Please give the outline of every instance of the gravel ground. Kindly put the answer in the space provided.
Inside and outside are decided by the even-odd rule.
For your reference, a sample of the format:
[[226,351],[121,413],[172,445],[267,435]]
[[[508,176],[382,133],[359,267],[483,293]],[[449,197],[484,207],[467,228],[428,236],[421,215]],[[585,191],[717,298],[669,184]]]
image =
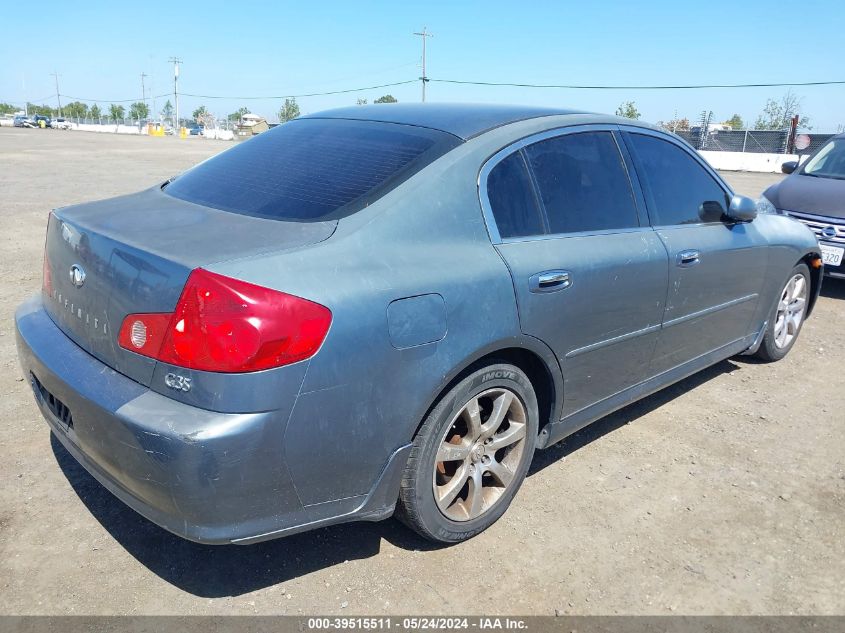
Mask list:
[[[490,530],[466,543],[446,549],[432,548],[395,521],[339,526],[249,547],[209,547],[190,543],[161,530],[121,504],[79,467],[50,434],[20,373],[14,347],[13,312],[16,305],[39,288],[46,213],[53,207],[135,191],[159,181],[228,146],[219,142],[2,128],[0,132],[0,280],[0,421],[0,612],[7,614],[354,614],[457,613],[512,614],[845,614],[845,465],[845,399],[842,334],[845,329],[845,283],[828,280],[818,305],[789,358],[771,366],[742,359],[728,360],[606,418],[536,457],[531,473],[509,512]],[[732,173],[725,176],[742,194],[757,195],[780,176]]]

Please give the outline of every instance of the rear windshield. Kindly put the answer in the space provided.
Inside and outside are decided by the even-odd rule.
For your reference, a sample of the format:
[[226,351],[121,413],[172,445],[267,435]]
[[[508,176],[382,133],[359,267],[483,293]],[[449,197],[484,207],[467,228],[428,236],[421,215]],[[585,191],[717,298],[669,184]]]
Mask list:
[[366,206],[457,145],[461,140],[447,133],[429,129],[381,122],[315,118],[295,120],[278,126],[208,160],[185,172],[164,188],[169,195],[191,202],[245,215],[291,221],[324,221],[348,215]]

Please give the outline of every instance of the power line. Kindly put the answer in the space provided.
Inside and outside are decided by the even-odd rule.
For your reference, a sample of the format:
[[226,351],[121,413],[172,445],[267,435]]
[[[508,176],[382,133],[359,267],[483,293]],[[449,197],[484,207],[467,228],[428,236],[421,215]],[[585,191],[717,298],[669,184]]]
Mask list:
[[347,82],[360,80],[361,77],[365,77],[381,75],[385,73],[399,70],[414,66],[419,67],[419,60],[412,61],[388,67],[383,67],[376,69],[363,69],[359,72],[353,75],[345,75],[342,77],[334,77],[321,80],[316,84],[314,89],[318,86],[334,85]]
[[[428,82],[497,87],[513,87],[547,89],[614,90],[618,89],[637,90],[673,90],[719,88],[732,89],[766,87],[793,87],[839,85],[845,85],[845,80],[805,82],[790,82],[723,84],[675,85],[587,85],[565,84],[540,84],[474,81],[449,79],[427,78]],[[258,96],[217,95],[179,93],[185,96],[208,99],[253,100],[271,100],[289,98],[300,98],[351,93],[410,84],[420,80],[416,78],[403,81],[331,91],[306,93]],[[137,101],[137,98],[129,99],[118,99],[86,98],[62,94],[60,96],[71,100],[89,102],[128,103]],[[170,96],[174,93],[164,93],[152,97],[156,99]],[[50,95],[30,102],[44,101],[54,95]]]
[[554,84],[539,84],[496,82],[488,82],[429,78],[426,81],[442,83],[499,87],[510,87],[556,89],[614,90],[618,89],[637,90],[674,90],[720,88],[786,87],[818,86],[823,85],[840,85],[845,84],[845,80],[837,81],[797,82],[767,83],[725,84],[677,85],[576,85]]
[[299,98],[350,93],[408,84],[415,83],[418,79],[409,80],[372,86],[331,91],[299,94],[291,94],[272,96],[231,96],[209,95],[202,95],[186,93],[180,93],[185,96],[189,96],[197,98],[214,99],[249,100],[263,100],[293,98]]
[[55,95],[54,94],[49,95],[39,99],[33,100],[27,100],[28,103],[32,103],[37,106],[36,102],[40,101],[42,102],[46,101]]
[[[419,81],[418,79],[410,79],[410,80],[363,87],[353,88],[333,91],[309,93],[262,96],[239,96],[217,95],[203,95],[183,92],[178,94],[195,98],[216,99],[247,100],[271,100],[289,98],[299,98],[350,93],[409,84]],[[125,103],[137,101],[137,98],[133,99],[99,99],[78,97],[62,94],[61,96],[71,100],[90,102]],[[163,93],[152,98],[161,98],[171,96],[173,93]]]
[[[67,99],[84,102],[102,102],[119,104],[117,103],[129,103],[138,102],[137,98],[127,99],[104,99],[84,98],[61,94],[61,96]],[[171,96],[174,93],[164,93],[151,97],[154,99]]]

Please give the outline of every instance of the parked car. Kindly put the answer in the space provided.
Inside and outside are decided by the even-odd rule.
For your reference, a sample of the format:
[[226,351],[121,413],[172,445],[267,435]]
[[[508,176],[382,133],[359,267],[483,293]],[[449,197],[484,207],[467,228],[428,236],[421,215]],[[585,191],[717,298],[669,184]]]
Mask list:
[[64,118],[60,117],[55,119],[51,123],[51,128],[58,129],[69,130],[73,128],[73,124],[69,121]]
[[819,241],[826,274],[833,277],[845,278],[845,263],[842,258],[845,253],[845,133],[832,138],[800,165],[795,161],[786,162],[782,167],[783,172],[791,175],[764,192],[764,196],[775,208],[794,217],[809,227],[816,235]]
[[25,115],[15,115],[13,123],[14,127],[27,127],[31,128],[36,127],[34,119]]
[[448,543],[463,541],[488,527],[504,513],[526,475],[532,456],[602,416],[723,359],[745,352],[773,362],[789,353],[818,295],[821,280],[819,243],[806,227],[783,214],[758,214],[756,201],[737,195],[684,141],[651,126],[615,117],[533,107],[399,104],[353,107],[298,118],[213,157],[173,179],[137,194],[57,209],[49,216],[42,292],[17,309],[16,326],[20,362],[42,413],[59,441],[102,484],[139,513],[180,536],[205,543],[250,543],[344,521],[384,519],[394,513],[428,539]]
[[265,118],[259,115],[251,113],[247,113],[240,117],[240,121],[234,131],[234,139],[237,141],[247,140],[270,129],[269,125]]
[[52,122],[50,116],[40,115],[35,115],[32,119],[36,127],[42,128],[42,129],[51,127]]

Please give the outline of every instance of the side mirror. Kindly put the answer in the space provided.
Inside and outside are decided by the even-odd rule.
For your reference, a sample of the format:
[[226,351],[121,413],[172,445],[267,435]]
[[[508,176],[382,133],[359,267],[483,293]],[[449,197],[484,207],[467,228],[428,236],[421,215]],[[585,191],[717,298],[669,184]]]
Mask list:
[[791,174],[797,169],[798,165],[798,161],[786,161],[781,166],[781,171],[785,174]]
[[756,201],[749,197],[738,195],[734,195],[730,202],[729,208],[726,214],[731,221],[743,223],[753,221],[757,215],[757,205]]

